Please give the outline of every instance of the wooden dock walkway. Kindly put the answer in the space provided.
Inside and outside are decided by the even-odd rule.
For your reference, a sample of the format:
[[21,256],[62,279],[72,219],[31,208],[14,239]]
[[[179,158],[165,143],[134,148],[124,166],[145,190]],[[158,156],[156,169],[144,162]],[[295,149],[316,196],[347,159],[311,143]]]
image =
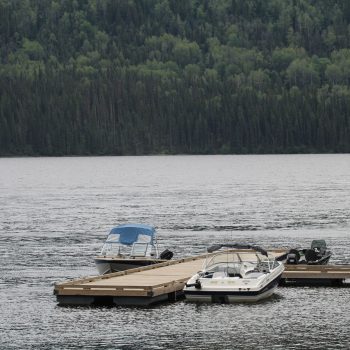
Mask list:
[[84,278],[58,284],[56,284],[54,292],[56,294],[59,304],[75,304],[109,303],[119,305],[146,305],[165,300],[176,300],[177,292],[181,292],[187,280],[194,274],[202,268],[205,259],[205,255],[196,257],[188,258],[166,262],[104,275]]
[[[173,301],[180,297],[184,286],[187,280],[194,274],[202,268],[206,255],[201,256],[186,258],[119,272],[101,276],[95,276],[73,280],[55,285],[54,294],[56,294],[58,303],[62,305],[84,305],[99,304],[122,305],[148,305],[166,300]],[[282,279],[287,284],[295,284],[295,280],[304,282],[311,281],[333,281],[340,283],[346,278],[350,278],[350,265],[346,266],[337,265],[329,266],[308,266],[296,265],[294,266],[288,265]],[[277,256],[284,253],[284,250],[269,251]]]

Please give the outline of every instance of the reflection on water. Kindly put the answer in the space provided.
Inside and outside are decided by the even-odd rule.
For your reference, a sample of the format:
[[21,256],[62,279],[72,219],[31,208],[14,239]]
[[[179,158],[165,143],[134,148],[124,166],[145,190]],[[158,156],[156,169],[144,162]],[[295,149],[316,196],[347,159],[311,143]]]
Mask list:
[[109,229],[115,225],[127,222],[147,223],[157,226],[161,248],[166,247],[175,252],[177,257],[203,253],[208,245],[227,241],[250,242],[269,247],[309,246],[313,239],[324,238],[333,252],[332,263],[350,263],[350,155],[288,155],[282,156],[207,156],[135,157],[0,159],[0,262],[1,266],[0,287],[0,349],[117,349],[349,349],[350,288],[280,288],[273,298],[256,304],[198,305],[184,302],[168,303],[149,308],[98,307],[88,308],[72,308],[58,307],[52,294],[54,282],[94,274],[93,256],[98,252]]

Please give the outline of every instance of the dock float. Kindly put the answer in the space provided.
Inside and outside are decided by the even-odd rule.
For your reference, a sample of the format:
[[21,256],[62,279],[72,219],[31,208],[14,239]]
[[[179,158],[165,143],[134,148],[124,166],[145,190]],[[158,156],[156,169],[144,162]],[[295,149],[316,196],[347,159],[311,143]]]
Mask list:
[[[100,276],[93,276],[56,284],[54,290],[59,305],[113,305],[144,306],[154,304],[163,301],[175,301],[183,296],[183,289],[185,284],[190,277],[201,269],[207,255],[185,258],[118,272]],[[296,285],[302,281],[301,285],[326,283],[341,285],[345,279],[350,278],[350,265],[327,265],[323,266],[297,265],[287,265],[281,281],[285,285]],[[286,252],[282,250],[269,251],[277,256]]]
[[315,285],[328,286],[340,286],[345,285],[345,281],[350,278],[350,265],[285,265],[285,270],[282,276],[281,285],[286,286],[290,285],[299,286],[311,286]]

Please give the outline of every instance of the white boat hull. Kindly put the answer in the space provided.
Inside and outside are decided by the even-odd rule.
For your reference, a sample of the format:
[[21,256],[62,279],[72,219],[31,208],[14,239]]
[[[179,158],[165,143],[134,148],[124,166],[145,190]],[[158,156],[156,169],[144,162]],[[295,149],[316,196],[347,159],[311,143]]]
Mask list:
[[204,302],[209,303],[214,302],[225,303],[248,302],[256,302],[271,297],[274,293],[276,289],[278,284],[276,282],[276,285],[269,289],[264,292],[257,294],[244,294],[240,293],[234,294],[230,294],[227,292],[211,292],[207,294],[200,293],[196,294],[190,294],[185,292],[186,300],[193,302]]
[[256,302],[271,297],[277,288],[283,272],[284,268],[281,266],[269,276],[265,283],[261,284],[260,287],[246,284],[244,279],[238,279],[237,282],[233,282],[235,286],[229,287],[227,283],[230,283],[229,279],[222,279],[222,284],[220,285],[221,280],[218,280],[219,285],[215,286],[211,286],[205,285],[200,288],[196,288],[195,286],[185,287],[184,292],[185,296],[188,301],[201,302],[216,302],[223,303],[246,302]]

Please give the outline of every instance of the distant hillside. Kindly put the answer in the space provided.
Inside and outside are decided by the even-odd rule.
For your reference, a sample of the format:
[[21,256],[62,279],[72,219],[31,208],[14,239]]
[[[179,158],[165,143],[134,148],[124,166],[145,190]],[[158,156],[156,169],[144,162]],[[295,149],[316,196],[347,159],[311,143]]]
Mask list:
[[56,155],[186,153],[279,153],[302,152],[350,152],[350,0],[53,0],[0,0],[0,155]]

